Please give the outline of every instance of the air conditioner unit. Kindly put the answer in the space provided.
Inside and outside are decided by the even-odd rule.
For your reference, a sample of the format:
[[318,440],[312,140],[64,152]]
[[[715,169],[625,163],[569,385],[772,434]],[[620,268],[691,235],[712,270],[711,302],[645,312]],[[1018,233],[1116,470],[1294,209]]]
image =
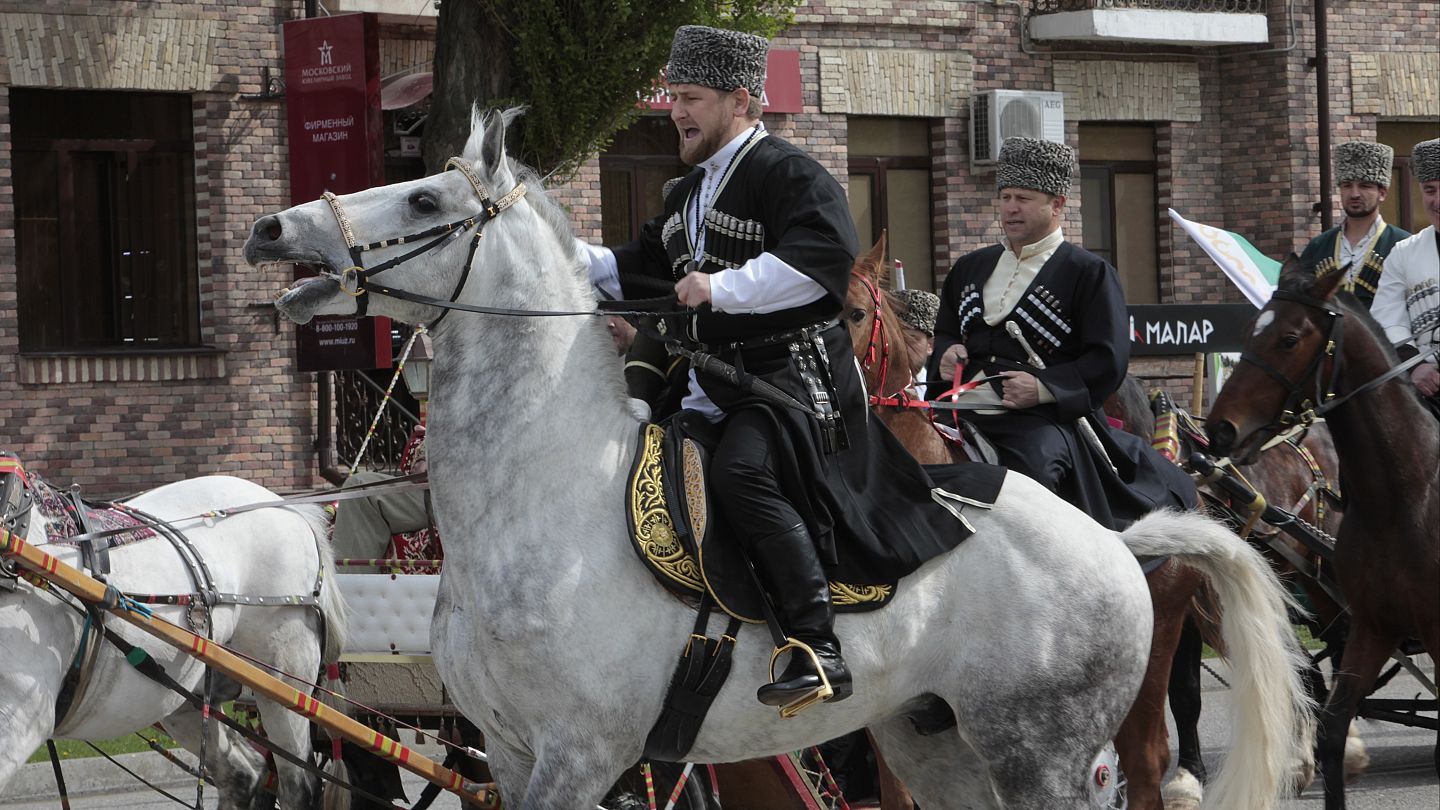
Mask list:
[[1026,91],[997,89],[972,94],[970,102],[970,139],[972,164],[977,166],[992,165],[996,162],[1004,139],[1011,137],[1027,137],[1064,143],[1065,138],[1063,93],[1054,91]]

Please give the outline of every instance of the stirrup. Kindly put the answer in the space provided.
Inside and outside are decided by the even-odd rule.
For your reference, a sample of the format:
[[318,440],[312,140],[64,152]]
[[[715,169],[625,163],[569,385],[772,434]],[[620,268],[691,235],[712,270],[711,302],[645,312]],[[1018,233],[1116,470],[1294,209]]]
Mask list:
[[776,683],[775,664],[779,657],[786,652],[794,650],[802,652],[809,657],[820,680],[819,686],[801,695],[790,702],[779,707],[779,714],[784,719],[791,719],[806,709],[829,700],[834,694],[831,684],[816,654],[811,646],[793,637],[787,637],[784,645],[774,649],[769,662],[769,676],[771,684]]

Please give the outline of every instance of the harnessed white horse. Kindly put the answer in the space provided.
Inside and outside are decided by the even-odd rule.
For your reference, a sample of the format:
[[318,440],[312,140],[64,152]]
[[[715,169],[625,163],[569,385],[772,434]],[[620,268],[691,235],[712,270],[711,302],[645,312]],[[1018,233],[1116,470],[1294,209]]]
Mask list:
[[[874,613],[841,615],[836,626],[855,678],[854,696],[783,720],[753,697],[766,675],[771,640],[761,631],[740,633],[732,672],[687,758],[701,762],[731,761],[791,751],[864,726],[874,730],[888,760],[924,807],[1078,808],[1095,804],[1090,767],[1118,726],[1138,688],[1149,650],[1151,609],[1135,555],[1175,555],[1212,575],[1227,607],[1227,643],[1243,678],[1238,699],[1246,713],[1227,770],[1210,794],[1212,805],[1250,810],[1275,806],[1289,758],[1307,756],[1305,698],[1279,584],[1261,558],[1221,525],[1195,514],[1155,513],[1120,535],[1106,530],[1029,479],[1011,473],[991,510],[966,509],[976,535],[903,580],[892,605]],[[523,810],[565,810],[594,805],[625,766],[638,758],[695,615],[654,581],[631,552],[622,501],[638,423],[623,389],[621,364],[598,317],[499,317],[459,312],[435,324],[429,455],[433,498],[448,551],[431,632],[438,668],[457,704],[483,731],[506,805]],[[356,315],[355,270],[367,256],[391,269],[366,285],[369,311],[410,323],[434,323],[443,310],[417,300],[456,301],[461,307],[590,312],[596,305],[563,214],[544,194],[536,177],[503,153],[508,113],[477,118],[458,171],[303,205],[257,220],[244,252],[249,262],[308,262],[327,272],[283,293],[276,306],[297,323],[322,314]],[[954,713],[955,727],[922,737],[908,716],[938,698]]]
[[[182,520],[208,511],[277,500],[277,495],[254,483],[228,476],[210,476],[168,484],[124,502],[128,506],[175,525],[202,558],[219,593],[247,596],[311,596],[319,583],[318,606],[217,604],[210,613],[211,639],[238,652],[302,678],[314,678],[322,662],[337,659],[345,634],[345,607],[337,587],[324,517],[319,507],[266,508],[208,521]],[[114,644],[91,635],[87,643],[100,647],[86,687],[57,727],[56,705],[63,679],[79,649],[84,614],[23,580],[0,594],[0,733],[0,785],[6,784],[35,748],[49,738],[106,740],[158,723],[190,752],[200,751],[201,715],[178,695],[137,671]],[[111,548],[108,582],[124,593],[171,595],[197,592],[195,576],[170,543],[158,536]],[[208,774],[219,790],[219,808],[240,810],[269,802],[260,789],[266,776],[265,761],[245,740],[211,719],[205,744]],[[202,693],[204,665],[125,623],[112,619],[104,625],[129,643],[146,650],[183,688]],[[311,749],[308,720],[265,699],[257,704],[271,745],[305,758]],[[279,805],[285,810],[310,810],[319,780],[277,757]],[[195,616],[186,605],[150,605],[155,615],[183,627]],[[78,547],[50,544],[45,550],[71,566],[83,567]],[[46,543],[45,521],[34,513],[25,540],[35,544]],[[216,677],[215,700],[230,700],[239,692],[237,685]]]

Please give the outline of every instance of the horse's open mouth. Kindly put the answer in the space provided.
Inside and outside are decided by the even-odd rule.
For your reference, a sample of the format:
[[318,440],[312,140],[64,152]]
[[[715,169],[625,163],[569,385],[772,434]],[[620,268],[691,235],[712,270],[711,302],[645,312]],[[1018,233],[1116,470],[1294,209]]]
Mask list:
[[313,318],[316,310],[331,299],[340,289],[340,284],[331,277],[320,275],[299,278],[291,285],[280,292],[275,301],[275,307],[296,323],[305,323]]

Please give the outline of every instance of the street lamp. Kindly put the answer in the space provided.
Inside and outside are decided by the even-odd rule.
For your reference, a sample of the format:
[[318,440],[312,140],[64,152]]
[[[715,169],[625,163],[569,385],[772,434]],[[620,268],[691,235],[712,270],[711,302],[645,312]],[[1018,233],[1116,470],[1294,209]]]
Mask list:
[[434,355],[431,340],[428,333],[422,332],[417,335],[409,356],[402,367],[402,375],[409,390],[420,404],[422,423],[424,420],[430,385],[430,372]]

